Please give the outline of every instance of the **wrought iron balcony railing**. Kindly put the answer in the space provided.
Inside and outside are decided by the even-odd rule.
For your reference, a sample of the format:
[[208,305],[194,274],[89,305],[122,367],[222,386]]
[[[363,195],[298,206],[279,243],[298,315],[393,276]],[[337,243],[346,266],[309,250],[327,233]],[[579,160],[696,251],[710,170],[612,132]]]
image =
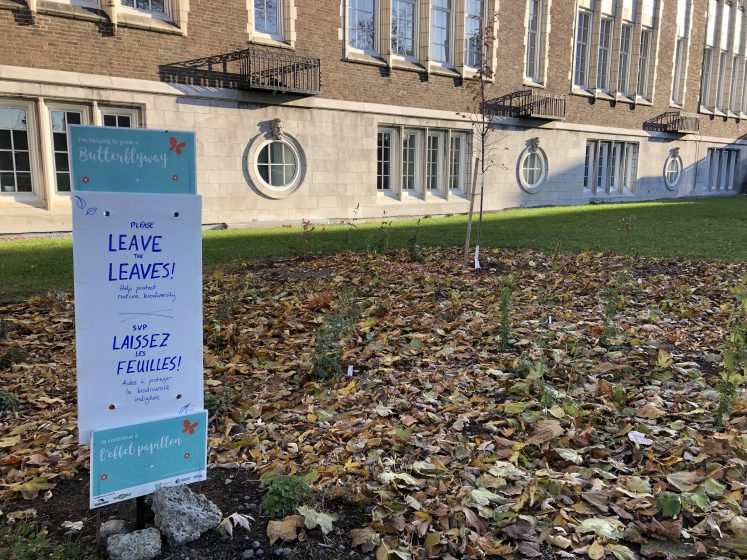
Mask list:
[[320,59],[304,57],[276,50],[254,47],[239,51],[169,64],[160,66],[161,79],[168,82],[205,87],[259,90],[298,95],[315,95],[321,93],[321,64]]
[[696,114],[677,111],[670,111],[662,114],[644,123],[644,130],[660,132],[665,132],[681,134],[699,133],[699,116]]
[[547,120],[561,120],[565,118],[566,108],[566,100],[564,95],[557,95],[531,90],[521,90],[499,98],[494,101],[496,112],[506,116]]

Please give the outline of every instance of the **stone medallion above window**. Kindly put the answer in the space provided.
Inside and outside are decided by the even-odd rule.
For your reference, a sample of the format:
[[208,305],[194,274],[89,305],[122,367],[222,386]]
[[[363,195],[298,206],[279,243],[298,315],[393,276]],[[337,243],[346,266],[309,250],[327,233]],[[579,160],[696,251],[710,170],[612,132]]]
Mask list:
[[306,161],[302,148],[296,139],[280,131],[279,127],[273,127],[273,132],[256,137],[251,143],[247,151],[246,167],[251,184],[260,193],[269,198],[277,199],[286,198],[296,191],[304,180],[306,169]]
[[546,154],[539,146],[539,138],[534,138],[529,141],[527,146],[522,152],[519,158],[517,168],[517,173],[519,184],[523,190],[529,193],[534,193],[538,192],[547,176],[547,171],[548,167]]

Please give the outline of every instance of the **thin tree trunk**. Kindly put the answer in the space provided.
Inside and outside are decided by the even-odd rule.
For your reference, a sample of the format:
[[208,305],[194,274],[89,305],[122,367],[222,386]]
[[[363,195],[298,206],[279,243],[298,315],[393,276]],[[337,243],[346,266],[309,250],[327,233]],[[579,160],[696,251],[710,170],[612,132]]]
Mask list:
[[481,173],[480,200],[477,237],[475,253],[475,257],[474,261],[475,269],[481,269],[479,258],[481,240],[481,236],[483,217],[484,186],[485,178],[484,169]]
[[480,159],[476,158],[472,178],[472,185],[469,196],[470,200],[470,204],[468,218],[466,237],[464,248],[464,261],[465,265],[469,264],[469,256],[471,241],[471,234],[474,211],[474,203],[477,192],[476,185],[477,187],[477,180],[478,170],[480,167]]

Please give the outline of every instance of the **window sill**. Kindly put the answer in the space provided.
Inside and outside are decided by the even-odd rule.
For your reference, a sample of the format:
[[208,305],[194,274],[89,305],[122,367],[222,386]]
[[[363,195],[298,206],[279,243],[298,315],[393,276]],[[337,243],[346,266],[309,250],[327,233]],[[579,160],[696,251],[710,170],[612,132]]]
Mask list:
[[[478,70],[475,68],[467,66],[463,66],[462,77],[465,79],[472,79],[478,75]],[[494,83],[495,80],[494,76],[490,78],[484,78],[487,83]]]
[[268,35],[255,32],[250,38],[249,43],[286,49],[291,50],[295,50],[295,47],[290,43],[283,40],[279,40]]
[[370,65],[379,67],[383,67],[387,66],[386,61],[376,56],[357,51],[346,50],[345,61],[350,62]]
[[525,77],[523,81],[523,85],[528,87],[542,89],[546,89],[546,84],[544,83],[538,82],[531,79]]
[[728,118],[728,113],[727,113],[722,110],[718,108],[717,108],[713,110],[713,115],[715,116]]
[[20,11],[26,11],[27,7],[22,3],[18,2],[14,0],[0,0],[0,9],[4,9]]
[[653,106],[653,104],[651,100],[644,98],[640,97],[636,97],[635,102],[636,105],[649,106]]
[[711,109],[707,107],[703,106],[699,106],[698,111],[699,113],[709,115],[714,115],[714,111]]
[[118,15],[117,26],[127,27],[169,34],[186,36],[186,33],[178,27],[175,23],[152,17],[122,11]]
[[49,0],[44,0],[37,3],[37,12],[40,13],[66,18],[79,20],[99,22],[108,20],[103,11],[93,6],[87,6],[57,2]]
[[636,103],[634,99],[626,95],[622,94],[616,94],[615,99],[616,101],[620,103],[624,103],[633,105]]
[[6,207],[19,205],[28,206],[36,208],[45,208],[45,205],[42,199],[33,193],[22,193],[0,192],[0,206]]
[[572,95],[576,95],[590,98],[594,97],[594,94],[590,91],[580,86],[573,85],[571,92]]
[[612,95],[607,91],[599,89],[596,89],[593,94],[596,99],[611,101],[615,101],[616,97]]
[[430,74],[455,78],[460,76],[459,72],[452,66],[447,64],[435,62],[429,62],[428,70]]
[[397,58],[392,58],[392,68],[405,71],[421,73],[425,71],[425,67],[418,63],[413,62],[405,59]]
[[684,104],[680,104],[672,102],[670,102],[670,108],[672,108],[678,110],[684,110]]

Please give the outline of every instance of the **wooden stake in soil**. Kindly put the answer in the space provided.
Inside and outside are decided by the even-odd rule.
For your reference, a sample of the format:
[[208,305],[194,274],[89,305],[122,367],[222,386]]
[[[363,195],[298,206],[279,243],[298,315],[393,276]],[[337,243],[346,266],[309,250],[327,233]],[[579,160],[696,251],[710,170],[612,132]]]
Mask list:
[[464,260],[465,264],[469,264],[469,254],[471,242],[471,233],[474,210],[474,202],[476,194],[476,185],[478,169],[480,168],[480,159],[476,157],[472,179],[472,185],[469,196],[470,200],[466,237],[464,249]]

